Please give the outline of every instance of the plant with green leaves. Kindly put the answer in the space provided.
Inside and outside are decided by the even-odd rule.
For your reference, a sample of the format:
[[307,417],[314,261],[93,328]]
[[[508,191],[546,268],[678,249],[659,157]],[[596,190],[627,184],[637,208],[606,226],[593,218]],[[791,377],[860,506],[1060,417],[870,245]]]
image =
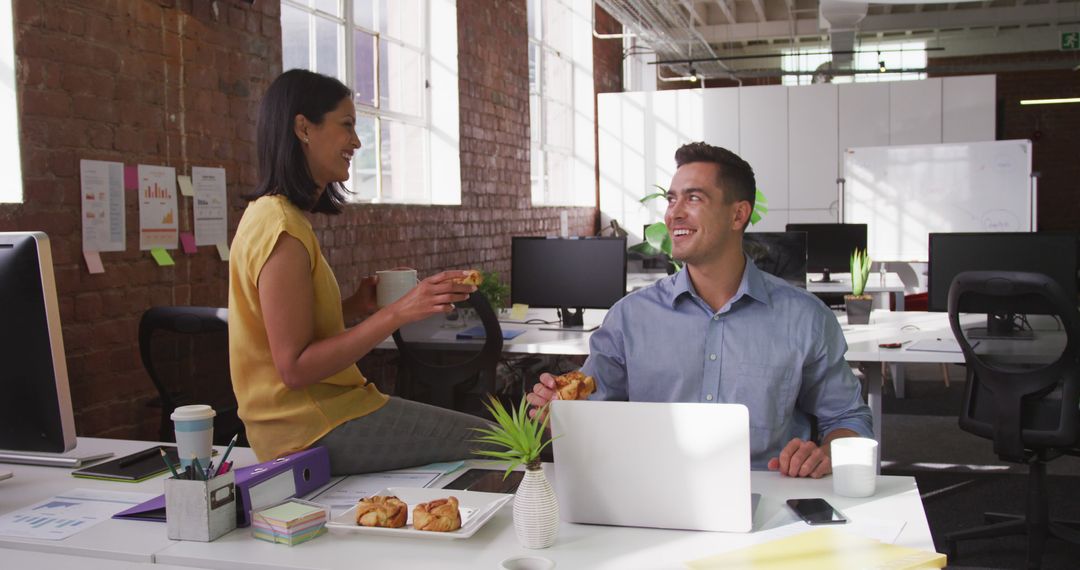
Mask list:
[[505,307],[509,294],[509,285],[502,282],[498,273],[487,271],[482,271],[482,281],[478,287],[478,291],[485,296],[493,309],[497,311]]
[[519,465],[525,465],[527,470],[539,470],[541,462],[540,457],[541,451],[551,443],[550,439],[544,440],[548,422],[547,406],[541,407],[532,418],[529,414],[529,405],[524,395],[517,408],[507,410],[503,403],[495,397],[489,395],[489,402],[484,405],[497,423],[492,428],[471,428],[482,435],[472,441],[501,449],[495,450],[487,449],[473,450],[476,454],[509,462],[504,479]]
[[872,261],[866,250],[860,250],[857,248],[851,253],[850,264],[850,270],[852,286],[852,295],[858,297],[863,296],[865,287],[869,276]]
[[[649,256],[664,254],[677,271],[682,269],[682,263],[672,257],[672,242],[666,223],[662,221],[646,226],[644,234],[644,241],[629,248],[627,250]],[[754,209],[751,213],[750,224],[755,226],[768,211],[768,202],[763,192],[759,189],[756,190]],[[643,204],[650,200],[667,198],[667,189],[655,184],[653,186],[660,191],[649,194],[638,201]]]

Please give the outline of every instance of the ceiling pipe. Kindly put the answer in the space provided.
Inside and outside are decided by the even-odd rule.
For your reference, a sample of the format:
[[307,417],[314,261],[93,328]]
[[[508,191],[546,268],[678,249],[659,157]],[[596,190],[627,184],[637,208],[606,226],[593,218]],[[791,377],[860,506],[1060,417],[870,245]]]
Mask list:
[[833,59],[834,67],[843,67],[850,66],[853,60],[851,53],[854,49],[856,33],[860,22],[866,17],[868,10],[868,5],[867,1],[851,0],[820,0],[819,9],[819,28],[829,31],[831,51],[838,54]]

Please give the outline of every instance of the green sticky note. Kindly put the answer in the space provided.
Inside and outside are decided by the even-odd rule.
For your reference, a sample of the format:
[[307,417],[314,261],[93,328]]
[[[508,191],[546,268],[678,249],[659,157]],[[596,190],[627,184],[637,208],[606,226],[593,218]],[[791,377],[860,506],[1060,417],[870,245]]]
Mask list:
[[174,261],[165,248],[152,248],[151,251],[152,256],[159,266],[171,266],[175,265]]
[[512,307],[511,312],[511,319],[518,320],[523,320],[527,316],[528,308],[529,308],[527,304],[514,303]]
[[306,504],[294,502],[288,502],[260,511],[257,514],[263,517],[279,521],[286,522],[306,517],[315,513],[322,512],[322,509]]

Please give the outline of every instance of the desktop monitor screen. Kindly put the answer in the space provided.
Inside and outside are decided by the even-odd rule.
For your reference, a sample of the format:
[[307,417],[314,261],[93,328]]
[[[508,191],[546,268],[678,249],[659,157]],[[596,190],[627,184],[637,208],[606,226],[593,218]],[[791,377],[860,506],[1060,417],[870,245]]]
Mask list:
[[626,294],[627,248],[625,237],[552,238],[537,237],[512,237],[511,293],[512,303],[523,303],[532,307],[549,308],[609,308]]
[[850,269],[850,257],[855,248],[863,250],[867,249],[867,224],[811,223],[794,223],[786,225],[786,230],[807,232],[807,271],[824,274],[822,281],[829,282],[831,273],[848,273]]
[[[1068,233],[989,232],[985,233],[929,233],[928,300],[929,311],[944,312],[948,310],[949,289],[956,275],[965,271],[1018,271],[1043,273],[1058,283],[1071,300],[1077,297],[1077,233]],[[976,306],[968,308],[970,312],[993,313],[993,307],[985,307],[985,312]]]
[[45,233],[35,232],[0,233],[0,357],[3,367],[0,382],[3,395],[0,399],[0,448],[13,451],[59,453],[73,449],[76,441],[49,240]]
[[743,234],[743,249],[758,268],[765,272],[778,277],[797,287],[806,289],[807,261],[807,233],[799,231],[787,232],[748,232]]

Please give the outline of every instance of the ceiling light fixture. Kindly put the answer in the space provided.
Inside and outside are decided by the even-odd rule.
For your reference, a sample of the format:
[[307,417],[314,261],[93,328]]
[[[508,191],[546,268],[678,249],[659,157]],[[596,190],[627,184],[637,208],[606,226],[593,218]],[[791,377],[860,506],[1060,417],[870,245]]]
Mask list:
[[877,52],[877,53],[879,61],[879,72],[884,74],[887,70],[885,62],[881,58],[881,51]]
[[1037,99],[1020,100],[1020,105],[1038,105],[1057,104],[1080,103],[1080,97],[1075,97],[1071,98],[1059,98]]

